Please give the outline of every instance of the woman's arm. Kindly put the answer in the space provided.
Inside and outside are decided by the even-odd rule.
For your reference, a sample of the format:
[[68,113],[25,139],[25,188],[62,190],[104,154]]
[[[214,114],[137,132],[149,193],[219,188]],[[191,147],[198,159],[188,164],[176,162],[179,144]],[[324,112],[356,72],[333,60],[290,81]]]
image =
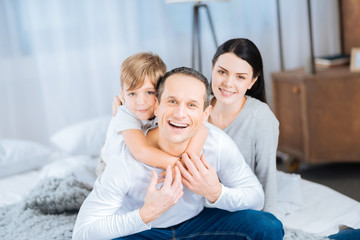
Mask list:
[[167,166],[174,167],[176,162],[181,158],[172,156],[162,151],[147,144],[146,138],[144,134],[141,130],[135,129],[130,129],[122,131],[123,137],[126,144],[134,158],[146,164],[154,167],[166,169]]
[[261,183],[263,187],[265,195],[265,204],[263,210],[276,214],[277,212],[277,181],[276,158],[276,154],[278,141],[279,131],[279,124],[276,118],[273,114],[270,109],[266,108],[261,114],[257,116],[257,127],[255,137],[255,156],[256,166],[254,170],[256,175]]

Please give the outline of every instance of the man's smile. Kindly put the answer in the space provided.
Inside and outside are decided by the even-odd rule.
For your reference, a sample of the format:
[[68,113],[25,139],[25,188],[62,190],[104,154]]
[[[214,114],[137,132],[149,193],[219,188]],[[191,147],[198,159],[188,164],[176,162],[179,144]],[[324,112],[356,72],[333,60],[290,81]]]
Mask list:
[[169,120],[168,122],[171,127],[179,128],[183,128],[183,129],[189,126],[189,125],[184,123],[176,122],[172,120]]

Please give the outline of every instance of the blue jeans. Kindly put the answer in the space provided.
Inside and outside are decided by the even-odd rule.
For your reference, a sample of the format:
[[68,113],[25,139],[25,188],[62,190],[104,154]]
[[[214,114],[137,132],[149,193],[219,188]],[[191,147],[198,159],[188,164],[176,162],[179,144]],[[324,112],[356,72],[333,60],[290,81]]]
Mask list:
[[336,234],[331,235],[327,238],[331,239],[338,240],[359,240],[360,238],[360,229],[343,229],[345,230],[341,230]]
[[205,208],[200,214],[193,218],[174,226],[166,228],[155,228],[117,239],[124,239],[128,240],[135,239],[148,239],[195,240],[220,240],[224,239],[239,240],[255,240],[259,239],[274,240],[282,240],[284,233],[282,224],[275,216],[270,213],[252,210],[244,210],[235,212],[231,212],[214,208]]

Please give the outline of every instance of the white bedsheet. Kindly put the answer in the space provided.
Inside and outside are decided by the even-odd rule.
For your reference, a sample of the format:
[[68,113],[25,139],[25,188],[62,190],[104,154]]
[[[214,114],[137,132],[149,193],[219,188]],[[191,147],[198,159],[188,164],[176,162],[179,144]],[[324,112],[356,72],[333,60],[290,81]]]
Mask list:
[[91,185],[95,182],[96,176],[95,170],[97,163],[97,159],[89,156],[79,155],[80,156],[62,157],[44,166],[43,168],[9,176],[4,178],[0,178],[0,207],[21,201],[29,192],[33,187],[43,179],[49,177],[61,178],[65,177],[69,174],[74,174],[78,180]]
[[[286,202],[286,195],[283,194],[282,202],[279,204],[280,212],[282,211],[283,215],[279,217],[285,226],[289,228],[300,229],[306,232],[313,233],[324,236],[328,236],[338,232],[342,227],[360,228],[360,203],[326,186],[302,179],[299,175],[280,173],[282,181],[279,182],[279,189],[283,188],[287,188],[287,190],[289,200],[287,205]],[[293,196],[297,196],[299,198],[295,202]],[[293,180],[297,178],[299,180]],[[293,211],[288,211],[290,209]]]
[[[360,228],[360,203],[342,194],[322,185],[302,179],[299,175],[279,172],[279,209],[280,215],[279,217],[286,228],[300,229],[307,232],[325,236],[336,233],[343,225],[354,228]],[[0,207],[20,201],[40,180],[46,177],[65,177],[68,173],[73,173],[80,179],[90,184],[95,180],[95,167],[98,160],[85,156],[78,156],[76,157],[69,157],[50,163],[40,170],[36,170],[14,175],[4,178],[0,178]]]
[[0,207],[21,201],[21,199],[29,193],[30,189],[34,187],[40,180],[40,170],[34,170],[18,174],[17,174],[3,178],[0,178]]

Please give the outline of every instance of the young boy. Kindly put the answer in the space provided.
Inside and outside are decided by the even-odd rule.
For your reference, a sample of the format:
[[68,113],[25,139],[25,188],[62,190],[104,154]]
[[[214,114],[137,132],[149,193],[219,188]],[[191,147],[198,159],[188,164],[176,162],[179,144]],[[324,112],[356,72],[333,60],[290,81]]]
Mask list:
[[[112,119],[108,128],[106,140],[101,152],[100,162],[96,171],[98,176],[102,174],[109,158],[113,155],[118,155],[120,152],[120,145],[124,140],[134,158],[150,166],[166,169],[169,164],[172,168],[179,159],[179,156],[172,156],[158,149],[149,146],[146,141],[145,134],[148,129],[156,126],[157,122],[154,113],[154,108],[156,101],[156,88],[158,80],[163,77],[166,72],[166,66],[159,56],[151,53],[146,53],[142,52],[129,57],[121,64],[121,100],[124,105],[118,107],[116,115]],[[207,136],[207,130],[204,126],[193,138],[190,142],[186,150],[188,152],[193,152],[199,155],[203,145]]]

